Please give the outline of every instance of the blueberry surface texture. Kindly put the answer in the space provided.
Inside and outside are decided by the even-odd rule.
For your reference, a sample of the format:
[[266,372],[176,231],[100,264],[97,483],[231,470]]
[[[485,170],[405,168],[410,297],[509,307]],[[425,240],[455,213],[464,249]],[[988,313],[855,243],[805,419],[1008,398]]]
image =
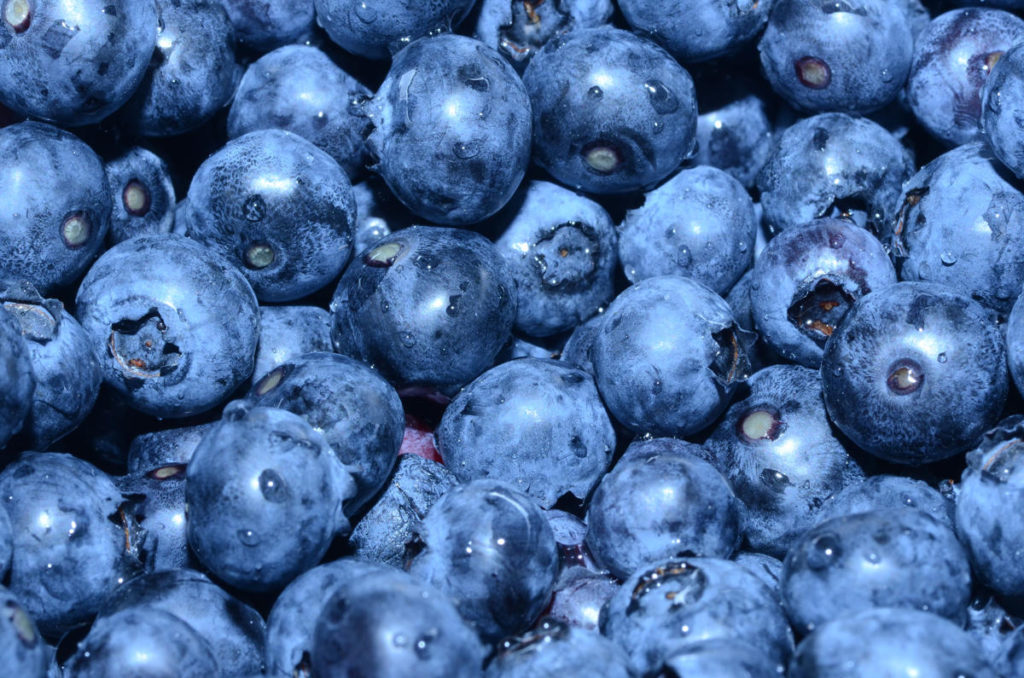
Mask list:
[[403,49],[417,38],[447,31],[462,21],[473,6],[475,0],[439,0],[435,2],[410,4],[396,0],[386,0],[382,2],[365,2],[361,0],[314,0],[317,22],[327,33],[333,41],[347,51],[371,59],[383,59]]
[[218,0],[224,7],[234,27],[236,36],[241,45],[262,52],[268,51],[300,40],[310,34],[314,27],[315,8],[313,0]]
[[761,651],[744,642],[730,639],[717,639],[695,644],[684,651],[672,655],[665,660],[663,672],[673,671],[676,675],[697,678],[778,678],[780,667]]
[[168,165],[162,157],[142,147],[132,147],[122,154],[106,163],[105,167],[112,203],[111,220],[108,238],[111,245],[137,235],[170,233],[174,225],[176,197]]
[[30,678],[42,678],[47,675],[48,649],[33,620],[10,591],[0,586],[0,663],[14,675]]
[[619,6],[627,22],[642,34],[648,35],[664,47],[682,63],[702,62],[726,55],[737,50],[760,33],[767,21],[774,2],[751,2],[747,0],[720,0],[683,2],[669,12],[658,0],[620,0]]
[[911,508],[919,510],[952,527],[955,504],[951,499],[930,486],[926,482],[903,476],[882,474],[872,476],[859,482],[848,485],[822,503],[817,520],[823,522],[832,518],[871,511],[889,511],[899,508]]
[[331,324],[331,316],[325,309],[314,306],[288,305],[284,306],[260,306],[260,333],[253,374],[253,378],[256,382],[273,369],[306,353],[333,351],[330,332]]
[[143,557],[147,571],[161,571],[185,568],[195,568],[200,566],[189,550],[187,542],[185,509],[186,505],[185,482],[187,464],[168,464],[143,471],[139,471],[116,478],[116,486],[130,502],[121,509],[131,515],[146,535]]
[[758,173],[766,161],[771,150],[774,134],[774,125],[769,119],[771,99],[759,91],[750,81],[737,78],[729,82],[713,71],[709,77],[698,77],[696,83],[699,114],[697,124],[697,146],[692,161],[699,165],[709,165],[726,171],[747,188],[753,187]]
[[1024,133],[1016,121],[1024,116],[1024,73],[1024,50],[1015,46],[1002,55],[991,69],[982,89],[981,129],[983,137],[999,160],[1019,178],[1024,176]]
[[499,645],[497,654],[487,667],[484,678],[530,678],[541,675],[570,677],[575,676],[600,675],[609,678],[629,678],[631,674],[626,653],[617,644],[596,632],[575,627],[554,619],[546,618],[539,623],[536,628],[521,636],[504,641]]
[[0,447],[6,444],[12,436],[21,430],[25,419],[31,411],[36,384],[30,349],[22,335],[21,327],[16,317],[5,311],[0,311],[0,416]]

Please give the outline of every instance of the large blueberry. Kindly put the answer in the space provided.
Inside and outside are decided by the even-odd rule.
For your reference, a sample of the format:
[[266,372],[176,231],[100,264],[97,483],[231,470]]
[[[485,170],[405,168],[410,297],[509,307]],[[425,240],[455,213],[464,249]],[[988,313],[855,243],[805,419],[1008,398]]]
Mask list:
[[886,460],[904,464],[921,464],[943,459],[969,448],[996,422],[1006,399],[1009,384],[1005,342],[990,312],[976,302],[936,283],[902,282],[872,292],[858,300],[826,344],[821,367],[825,405],[833,423],[860,448]]
[[4,446],[14,434],[21,430],[25,419],[31,411],[36,383],[29,346],[22,336],[21,326],[16,317],[4,311],[0,311],[0,449]]
[[198,168],[190,184],[184,215],[186,234],[241,269],[261,301],[291,301],[319,290],[339,276],[350,258],[356,211],[349,178],[333,158],[302,137],[284,130],[268,129],[251,132],[227,143]]
[[440,454],[449,468],[463,482],[478,478],[489,477],[509,483],[532,497],[543,507],[550,508],[564,494],[571,493],[583,501],[606,470],[615,446],[615,433],[590,374],[552,360],[525,358],[501,364],[487,371],[462,390],[449,405],[435,434]]
[[1015,46],[1006,51],[993,67],[982,88],[981,131],[993,152],[1018,178],[1024,176],[1024,127],[1017,122],[1024,119],[1024,48]]
[[237,269],[198,243],[182,236],[168,234],[159,236],[140,236],[123,242],[107,251],[93,266],[79,288],[76,300],[78,320],[91,338],[107,384],[125,396],[132,407],[155,416],[180,417],[203,412],[219,404],[252,373],[258,335],[258,305],[251,287]]
[[352,53],[372,59],[382,59],[403,49],[418,37],[434,35],[452,28],[463,20],[474,4],[474,0],[438,0],[410,3],[403,0],[386,0],[371,2],[360,0],[314,0],[317,22],[339,46]]
[[660,0],[619,0],[619,6],[627,22],[636,30],[650,36],[683,63],[707,61],[736,51],[759,34],[768,20],[774,1],[722,0],[682,2],[668,11]]
[[473,224],[495,213],[510,200],[523,178],[530,159],[531,129],[530,100],[518,74],[497,52],[477,41],[464,36],[446,34],[418,40],[397,55],[385,80],[366,107],[374,127],[366,142],[376,162],[370,167],[382,176],[396,196],[415,214],[434,223],[453,225]]
[[623,193],[649,188],[673,172],[694,149],[697,111],[694,85],[689,73],[656,44],[610,25],[576,31],[553,38],[532,59],[523,76],[533,111],[534,161],[564,184],[593,193]]
[[862,481],[848,485],[822,503],[816,519],[820,523],[828,519],[870,511],[888,511],[901,508],[914,508],[926,513],[946,525],[953,526],[953,513],[955,506],[951,500],[930,486],[926,482],[908,477],[882,474],[867,478]]
[[108,237],[112,245],[137,235],[170,233],[174,225],[176,197],[168,166],[163,158],[142,147],[133,147],[108,162],[105,167],[112,202],[111,223]]
[[218,0],[224,7],[234,27],[235,33],[241,45],[260,52],[264,52],[290,43],[297,42],[311,33],[314,27],[315,8],[313,0]]
[[673,654],[665,660],[665,673],[686,678],[777,678],[780,674],[779,667],[762,651],[745,642],[731,639],[717,639],[695,644],[681,652]]

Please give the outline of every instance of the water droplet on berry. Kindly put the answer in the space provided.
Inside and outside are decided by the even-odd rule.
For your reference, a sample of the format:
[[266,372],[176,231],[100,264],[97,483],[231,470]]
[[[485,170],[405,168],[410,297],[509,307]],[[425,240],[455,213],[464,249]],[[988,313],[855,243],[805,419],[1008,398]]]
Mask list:
[[246,546],[253,547],[257,546],[260,542],[259,536],[257,535],[255,531],[246,529],[241,529],[237,531],[237,537],[242,544]]
[[955,264],[958,260],[957,256],[953,253],[948,251],[944,251],[940,256],[940,260],[944,266],[951,266]]

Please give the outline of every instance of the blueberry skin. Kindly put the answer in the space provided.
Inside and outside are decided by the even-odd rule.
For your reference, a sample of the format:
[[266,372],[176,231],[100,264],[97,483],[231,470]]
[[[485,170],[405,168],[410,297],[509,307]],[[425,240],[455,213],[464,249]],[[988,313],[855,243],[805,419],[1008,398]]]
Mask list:
[[734,555],[733,561],[751,573],[763,583],[776,595],[777,599],[781,602],[781,583],[783,567],[783,561],[767,554],[750,551],[742,551]]
[[260,592],[280,590],[290,581],[322,559],[335,536],[350,529],[341,504],[355,493],[355,482],[322,435],[299,416],[277,408],[253,407],[244,401],[235,401],[226,408],[221,423],[202,440],[186,470],[187,540],[197,558],[222,580],[242,590]]
[[644,204],[627,212],[619,228],[619,255],[626,277],[632,282],[661,275],[679,275],[692,278],[721,295],[726,294],[752,262],[757,222],[752,201],[743,186],[726,172],[712,167],[698,166],[682,171],[644,196]]
[[1016,631],[1009,635],[1003,642],[1000,654],[997,658],[997,665],[1004,676],[1011,676],[1020,675],[1024,670],[1024,631],[1019,626]]
[[77,319],[90,336],[107,384],[124,396],[134,409],[159,417],[183,417],[209,410],[227,398],[252,373],[258,335],[259,312],[255,293],[239,271],[197,242],[175,234],[156,236],[138,236],[108,249],[95,263],[79,287],[76,300]]
[[478,40],[497,50],[521,72],[536,52],[553,37],[561,33],[607,24],[614,10],[612,0],[561,0],[554,2],[525,5],[507,0],[481,0],[478,4],[479,10],[474,35]]
[[201,165],[192,178],[184,214],[187,235],[211,249],[242,271],[261,301],[268,302],[292,301],[316,291],[336,279],[350,259],[355,221],[355,205],[348,176],[333,158],[305,139],[288,131],[272,129],[251,132],[230,141]]
[[898,282],[896,271],[883,245],[870,232],[846,220],[822,218],[804,225],[786,229],[769,242],[755,263],[750,292],[753,319],[763,341],[784,359],[812,368],[819,367],[826,342],[858,299],[870,292]]
[[698,165],[709,165],[726,171],[746,188],[753,188],[758,173],[767,160],[772,149],[773,126],[768,117],[768,100],[741,81],[725,82],[715,77],[706,88],[697,81],[699,112],[697,121],[696,148],[692,161]]
[[35,623],[16,598],[8,589],[0,586],[0,663],[10,675],[27,678],[44,678],[47,674],[47,668],[49,661],[49,652],[46,643],[39,635]]
[[614,295],[614,276],[617,259],[617,233],[611,218],[599,204],[555,184],[544,181],[533,181],[527,186],[522,204],[496,243],[499,251],[508,263],[516,280],[519,302],[514,329],[532,337],[546,337],[571,330],[609,302]]
[[146,137],[164,137],[182,134],[198,127],[209,120],[230,101],[243,70],[235,61],[233,26],[219,0],[156,0],[158,18],[156,47],[145,77],[118,115],[127,129]]
[[591,374],[595,374],[591,353],[591,348],[603,321],[603,313],[598,313],[575,328],[565,343],[561,352],[560,359],[569,365],[578,368]]
[[581,500],[586,499],[608,467],[616,441],[614,430],[592,379],[587,373],[556,361],[531,358],[523,358],[499,365],[485,372],[461,391],[448,406],[435,433],[438,449],[447,466],[462,482],[489,477],[506,482],[519,488],[545,508],[550,508],[565,494],[570,493]]
[[124,610],[96,622],[69,662],[64,673],[68,678],[102,678],[113,675],[152,676],[176,676],[180,678],[203,678],[219,675],[217,663],[211,650],[212,639],[205,639],[184,621],[165,611],[148,607],[138,607]]
[[476,223],[500,210],[511,198],[523,178],[530,159],[531,129],[531,103],[519,74],[499,54],[471,37],[446,34],[419,39],[397,54],[383,83],[366,106],[373,128],[365,143],[376,161],[370,168],[381,175],[401,202],[420,218],[443,225],[466,225]]
[[997,158],[1019,178],[1024,176],[1024,136],[1016,120],[1024,115],[1021,103],[1024,99],[1024,49],[1014,46],[1007,51],[992,68],[981,89],[981,133]]
[[995,423],[1007,398],[1008,384],[1005,342],[989,311],[976,302],[935,283],[903,282],[870,293],[858,300],[826,344],[821,369],[825,405],[832,422],[860,448],[876,456],[895,463],[918,465],[947,458],[970,447]]
[[112,616],[122,611],[143,608],[155,608],[168,613],[191,626],[201,637],[216,640],[211,645],[218,667],[225,677],[261,672],[267,627],[257,611],[228,594],[202,573],[187,568],[153,573],[137,577],[116,589],[104,604],[99,618]]
[[742,2],[735,0],[714,0],[710,2],[683,2],[669,11],[657,0],[620,0],[618,4],[626,21],[637,31],[654,39],[682,63],[702,62],[724,56],[736,51],[759,34],[767,22],[774,2]]
[[707,641],[721,639],[745,642],[764,653],[781,670],[793,651],[793,636],[781,607],[772,591],[755,576],[734,562],[713,558],[683,558],[658,561],[637,570],[625,581],[602,612],[600,628],[602,633],[622,645],[630,655],[632,669],[640,676],[660,668],[667,658]]
[[719,639],[696,644],[685,651],[673,655],[665,660],[665,669],[674,671],[675,675],[690,678],[778,678],[780,667],[775,664],[761,651],[742,641]]
[[332,40],[348,52],[371,59],[384,59],[402,50],[411,42],[423,36],[435,35],[442,31],[449,31],[463,20],[474,4],[474,0],[441,0],[425,3],[409,3],[397,0],[368,3],[357,0],[314,0],[317,24],[325,30]]
[[725,479],[714,467],[694,454],[695,445],[669,438],[655,439],[631,443],[625,455],[601,481],[594,493],[588,509],[586,542],[596,561],[620,579],[626,579],[641,566],[651,561],[684,554],[706,557],[728,558],[739,546],[742,536],[742,506]]
[[158,20],[153,0],[36,0],[25,5],[11,4],[0,23],[0,101],[13,111],[66,126],[79,126],[99,122],[126,102],[142,80],[154,49]]
[[612,575],[596,573],[582,567],[569,567],[563,571],[552,593],[552,600],[547,614],[551,617],[576,627],[592,630],[597,630],[601,610],[605,604],[619,588],[619,583]]
[[267,52],[281,46],[298,41],[309,34],[313,29],[315,12],[313,0],[219,0],[229,16],[240,44],[260,52]]
[[558,573],[559,563],[557,548],[551,528],[534,500],[506,483],[491,479],[481,479],[451,488],[430,510],[421,525],[420,535],[425,547],[410,563],[408,570],[413,576],[434,586],[449,597],[464,620],[488,643],[524,631],[540,614],[548,602]]
[[960,146],[940,156],[923,167],[903,187],[893,249],[902,260],[900,275],[902,280],[917,280],[940,283],[1005,315],[1009,312],[1024,283],[1024,196],[981,141]]
[[537,676],[561,676],[565,678],[585,678],[589,676],[601,676],[605,678],[629,678],[633,675],[630,671],[626,654],[618,645],[596,632],[575,627],[558,620],[548,618],[540,622],[538,627],[519,637],[505,641],[499,646],[497,654],[487,667],[484,678],[533,678]]
[[915,171],[913,155],[891,134],[875,122],[838,113],[824,113],[801,120],[785,130],[779,137],[770,156],[757,177],[765,221],[771,234],[803,224],[820,217],[847,217],[884,240],[895,220],[901,186]]
[[1024,302],[1020,301],[1023,292],[1014,303],[1005,326],[1005,338],[1007,346],[1008,362],[1013,381],[1019,392],[1024,392]]
[[7,444],[11,437],[22,429],[24,421],[31,411],[36,384],[30,348],[22,335],[20,323],[14,316],[7,312],[0,311],[0,448]]
[[1020,415],[1012,415],[987,433],[977,448],[968,454],[956,503],[956,527],[980,579],[993,590],[1019,608],[1024,592],[1024,574],[1019,563],[1019,554],[1024,545],[1024,522],[1016,509],[1024,503],[1024,462],[1018,450],[1024,434],[1024,421]]
[[0,278],[30,281],[45,295],[55,287],[69,285],[79,278],[92,261],[102,244],[110,224],[111,204],[102,160],[78,137],[48,124],[28,121],[0,129],[0,156],[8,159],[0,170],[0,246],[7,255],[0,266]]
[[971,595],[971,574],[967,555],[949,526],[916,509],[879,510],[838,517],[821,523],[804,533],[788,552],[784,563],[782,590],[784,606],[796,633],[804,636],[825,623],[871,608],[882,607],[912,608],[929,611],[963,625]]
[[127,473],[147,472],[157,468],[173,465],[187,465],[200,441],[218,422],[211,422],[204,424],[168,429],[141,434],[131,441],[126,459]]
[[877,475],[847,486],[828,498],[822,505],[818,513],[817,521],[822,522],[834,518],[869,511],[889,511],[899,508],[911,508],[924,512],[943,524],[952,527],[955,504],[923,481],[902,476],[886,475]]
[[934,18],[915,41],[913,62],[906,87],[906,99],[918,122],[935,137],[949,146],[964,144],[980,138],[979,122],[982,116],[981,90],[995,63],[1010,47],[1024,40],[1024,20],[1006,11],[981,7],[947,11]]
[[142,569],[137,554],[139,534],[127,523],[117,524],[117,511],[122,498],[110,478],[90,464],[66,454],[25,452],[9,464],[0,474],[0,492],[13,529],[14,545],[9,587],[46,637],[57,638],[73,627],[87,622],[99,609],[105,597],[123,581]]
[[277,678],[290,678],[310,675],[312,646],[317,620],[321,612],[336,591],[350,585],[358,578],[389,570],[379,565],[369,563],[353,558],[344,558],[312,568],[295,579],[278,596],[268,616],[266,646],[264,658],[267,675]]
[[11,564],[14,545],[13,544],[14,538],[12,525],[9,517],[5,511],[0,511],[0,580],[6,580]]
[[145,548],[145,562],[147,571],[160,571],[199,567],[188,548],[186,530],[186,501],[185,488],[186,464],[169,464],[144,471],[134,472],[116,479],[117,486],[123,495],[130,498],[131,506],[125,510],[130,513],[146,533]]
[[497,354],[510,336],[517,306],[515,283],[507,264],[490,241],[477,233],[460,229],[414,226],[384,238],[354,261],[343,274],[331,302],[334,351],[357,358],[375,367],[393,383],[431,385],[452,393],[492,365]]
[[661,276],[643,280],[626,289],[609,305],[591,349],[598,389],[609,411],[619,422],[636,433],[685,436],[705,428],[723,411],[736,387],[747,377],[747,335],[737,327],[727,303],[711,290],[694,280],[677,276]]
[[112,203],[111,222],[107,237],[111,245],[121,242],[137,235],[150,234],[165,234],[171,232],[174,224],[176,197],[168,166],[163,158],[142,147],[132,147],[122,154],[106,163],[105,167]]
[[776,0],[763,35],[758,44],[763,71],[772,88],[794,108],[813,112],[836,111],[851,113],[868,113],[881,108],[896,98],[910,71],[914,42],[906,9],[898,3],[887,0],[813,0]]
[[381,489],[394,468],[403,437],[405,423],[403,407],[396,390],[378,374],[360,362],[337,354],[324,352],[303,354],[274,369],[254,385],[247,398],[256,406],[281,408],[302,416],[320,433],[352,476],[356,489],[345,502],[346,515],[352,515]]
[[253,375],[254,381],[259,380],[274,368],[293,360],[306,353],[332,351],[331,331],[331,316],[326,310],[313,306],[286,305],[288,306],[261,306],[260,311],[260,334]]
[[102,375],[91,341],[83,329],[57,299],[44,299],[31,285],[0,286],[0,305],[16,318],[27,347],[36,386],[31,396],[31,408],[25,421],[28,445],[37,450],[43,450],[78,427],[90,413],[98,396]]
[[694,84],[688,72],[656,44],[610,25],[560,35],[546,44],[531,60],[523,77],[533,110],[533,160],[558,180],[572,188],[598,194],[626,193],[651,187],[674,171],[695,148],[697,108]]
[[447,491],[458,484],[456,476],[442,464],[413,454],[405,454],[399,457],[393,474],[371,507],[355,526],[348,541],[354,556],[373,562],[385,564],[399,568],[403,567],[407,556],[407,549],[415,540],[415,532],[430,509]]
[[930,676],[962,675],[977,678],[996,678],[997,674],[983,656],[975,641],[965,632],[947,619],[920,610],[881,608],[869,610],[825,624],[800,644],[789,668],[789,678],[857,678],[868,675],[883,676],[909,675]]
[[750,396],[732,405],[703,446],[713,455],[713,463],[726,477],[737,496],[746,506],[746,538],[752,549],[781,558],[796,539],[817,522],[817,509],[830,494],[863,480],[865,474],[832,433],[821,397],[821,382],[817,371],[794,365],[773,365],[756,372],[748,381]]
[[336,160],[350,178],[362,172],[365,158],[364,130],[368,132],[368,121],[357,103],[370,96],[370,91],[353,77],[334,64],[329,57],[316,47],[305,45],[286,45],[264,55],[249,65],[242,76],[233,98],[227,120],[228,139],[233,139],[255,130],[275,127],[289,131],[305,138]]
[[984,656],[998,666],[1006,676],[1019,675],[1019,671],[999,666],[1004,662],[1007,648],[1014,643],[1014,638],[1020,635],[1012,632],[1021,625],[1021,619],[1008,613],[989,589],[978,588],[968,609],[968,618],[966,629],[981,647]]

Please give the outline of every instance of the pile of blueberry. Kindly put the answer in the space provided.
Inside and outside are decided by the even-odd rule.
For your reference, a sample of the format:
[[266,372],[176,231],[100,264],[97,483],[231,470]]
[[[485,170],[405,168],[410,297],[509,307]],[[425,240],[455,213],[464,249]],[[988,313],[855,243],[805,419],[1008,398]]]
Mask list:
[[526,678],[1018,678],[1024,668],[1024,0],[9,0],[0,1],[0,678],[54,678]]

